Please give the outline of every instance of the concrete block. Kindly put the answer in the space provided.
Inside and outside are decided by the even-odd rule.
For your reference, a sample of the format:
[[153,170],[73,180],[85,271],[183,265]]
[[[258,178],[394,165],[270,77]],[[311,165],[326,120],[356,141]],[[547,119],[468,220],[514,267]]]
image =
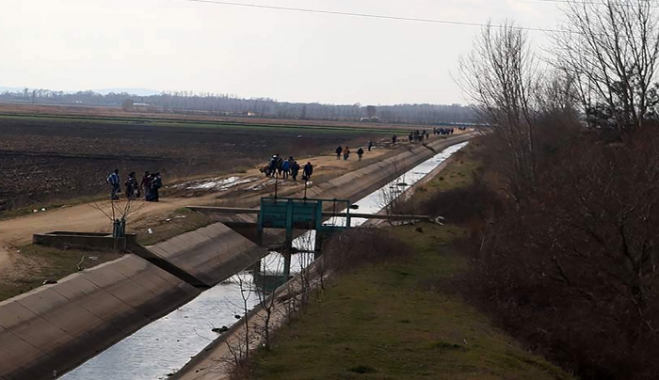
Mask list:
[[13,301],[28,309],[37,315],[42,315],[47,311],[59,308],[69,303],[69,299],[52,290],[52,286],[45,286],[37,292],[29,293],[22,297],[16,297]]
[[43,353],[47,353],[56,350],[67,355],[74,354],[67,349],[67,344],[73,340],[71,336],[59,328],[55,326],[42,317],[36,317],[27,322],[15,326],[11,329],[11,333],[22,340]]
[[38,316],[36,314],[24,306],[16,302],[13,299],[0,303],[0,327],[10,332],[12,328],[23,323],[26,323]]
[[7,379],[17,380],[36,379],[40,378],[41,374],[50,372],[52,377],[52,369],[47,366],[52,363],[52,359],[44,355],[38,350],[13,334],[9,333],[6,334],[0,333],[0,377]]

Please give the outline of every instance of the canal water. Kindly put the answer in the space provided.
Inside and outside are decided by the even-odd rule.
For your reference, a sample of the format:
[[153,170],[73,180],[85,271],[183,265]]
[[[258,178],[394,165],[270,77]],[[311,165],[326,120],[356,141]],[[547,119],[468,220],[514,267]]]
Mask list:
[[[246,271],[235,275],[226,281],[204,292],[192,301],[158,320],[148,325],[61,377],[66,380],[88,380],[93,379],[116,380],[148,380],[165,379],[184,365],[218,336],[212,329],[224,326],[231,327],[245,312],[245,301],[250,309],[257,305],[259,301],[258,291],[251,272]],[[359,207],[354,212],[373,214],[380,212],[392,198],[392,194],[400,194],[426,176],[452,155],[468,144],[465,142],[448,148],[402,175],[380,189],[354,203]],[[283,258],[279,253],[273,252],[262,260],[262,273],[272,274],[283,272]],[[313,261],[313,253],[305,252],[293,255],[291,265],[291,274],[298,273]],[[301,251],[310,251],[314,243],[314,235],[310,232],[295,240],[293,246]],[[368,220],[360,218],[351,218],[351,226],[359,226]],[[345,225],[345,218],[335,218],[329,222],[338,225]]]

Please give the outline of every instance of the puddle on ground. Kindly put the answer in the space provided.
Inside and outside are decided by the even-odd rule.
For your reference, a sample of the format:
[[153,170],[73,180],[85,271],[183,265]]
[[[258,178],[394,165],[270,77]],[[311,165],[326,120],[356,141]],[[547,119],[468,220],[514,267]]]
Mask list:
[[234,176],[226,178],[215,178],[210,180],[198,181],[189,182],[180,184],[173,186],[173,188],[191,190],[226,191],[238,185],[253,182],[257,179],[253,177],[242,178]]

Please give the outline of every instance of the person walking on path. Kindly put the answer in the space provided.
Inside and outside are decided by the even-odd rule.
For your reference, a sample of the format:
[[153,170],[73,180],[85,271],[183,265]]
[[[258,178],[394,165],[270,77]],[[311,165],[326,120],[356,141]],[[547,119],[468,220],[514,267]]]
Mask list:
[[151,182],[152,178],[149,172],[150,171],[145,171],[145,173],[141,181],[140,186],[143,189],[144,193],[145,201],[149,196],[150,189],[151,185]]
[[348,160],[350,153],[350,151],[348,147],[346,146],[343,151],[343,155],[344,161]]
[[297,179],[297,176],[299,172],[300,168],[300,165],[296,162],[298,161],[293,161],[291,164],[291,176],[294,181],[298,180]]
[[152,202],[159,202],[159,190],[162,186],[162,179],[159,172],[156,172],[156,173],[152,175],[152,179],[150,185],[150,191],[149,195],[146,200]]
[[395,145],[397,140],[397,136],[395,135],[393,135],[391,141],[393,142],[391,143]]
[[286,160],[282,162],[281,167],[283,174],[283,178],[286,179],[288,178],[290,170],[290,161],[288,160]]
[[128,200],[132,200],[139,196],[139,195],[135,194],[139,192],[139,188],[135,177],[135,172],[131,172],[129,175],[127,180],[125,184],[126,190],[126,197]]
[[362,159],[362,155],[363,157],[364,152],[363,148],[360,147],[357,152],[358,156],[358,161],[361,161]]
[[118,194],[121,193],[120,184],[119,170],[115,168],[114,172],[109,175],[107,179],[107,183],[111,186],[111,191],[110,196],[111,200],[118,200],[119,198]]
[[369,140],[368,145],[368,150],[370,153],[374,144],[372,140]]
[[309,162],[307,162],[303,169],[303,175],[302,179],[305,181],[309,181],[310,180],[313,173],[313,165]]
[[340,146],[338,146],[335,151],[337,159],[338,160],[340,160],[341,154],[343,150],[344,149]]

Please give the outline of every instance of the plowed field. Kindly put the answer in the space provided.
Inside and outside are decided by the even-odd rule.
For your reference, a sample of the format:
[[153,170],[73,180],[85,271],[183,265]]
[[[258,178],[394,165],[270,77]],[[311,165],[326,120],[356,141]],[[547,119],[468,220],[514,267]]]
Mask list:
[[294,128],[267,126],[224,126],[220,124],[206,124],[166,125],[141,121],[63,118],[28,116],[0,116],[0,211],[17,209],[36,204],[101,194],[107,190],[105,179],[113,169],[118,168],[124,180],[130,171],[135,171],[139,179],[145,170],[161,172],[165,183],[198,175],[237,172],[261,163],[274,153],[299,157],[324,153],[331,154],[337,145],[357,141],[364,143],[371,136],[380,137],[366,130],[350,131],[328,128]]

